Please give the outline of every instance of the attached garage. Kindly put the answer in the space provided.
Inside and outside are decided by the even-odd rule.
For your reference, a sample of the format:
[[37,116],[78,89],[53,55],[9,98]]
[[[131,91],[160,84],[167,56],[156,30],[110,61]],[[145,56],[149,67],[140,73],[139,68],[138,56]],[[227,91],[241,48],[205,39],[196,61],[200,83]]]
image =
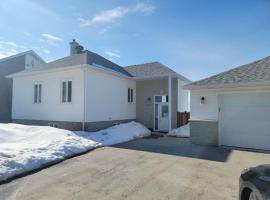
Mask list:
[[247,64],[187,85],[183,88],[190,90],[191,98],[190,105],[191,109],[190,118],[190,138],[193,143],[205,145],[220,145],[265,150],[270,150],[270,56],[266,58]]
[[270,150],[270,93],[247,93],[245,94],[230,94],[220,95],[219,99],[220,103],[219,130],[220,128],[219,137],[219,141],[220,145],[233,146],[239,147],[259,149]]

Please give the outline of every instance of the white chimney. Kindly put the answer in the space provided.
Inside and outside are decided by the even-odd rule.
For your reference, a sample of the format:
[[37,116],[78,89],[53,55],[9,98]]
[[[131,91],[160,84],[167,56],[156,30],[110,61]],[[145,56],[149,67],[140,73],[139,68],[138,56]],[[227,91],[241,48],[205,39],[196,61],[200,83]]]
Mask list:
[[70,41],[70,55],[72,55],[82,53],[83,49],[83,47],[77,43],[75,39],[73,39],[71,43]]

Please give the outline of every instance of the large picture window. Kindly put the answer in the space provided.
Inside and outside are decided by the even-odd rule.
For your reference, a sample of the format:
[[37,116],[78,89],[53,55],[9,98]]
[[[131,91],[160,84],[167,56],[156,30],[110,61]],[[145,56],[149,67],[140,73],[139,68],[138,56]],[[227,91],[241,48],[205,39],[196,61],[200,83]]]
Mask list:
[[42,93],[42,85],[40,84],[35,84],[34,87],[34,103],[36,104],[40,104],[41,103]]
[[72,102],[72,81],[63,81],[62,84],[62,101],[63,103],[67,103]]

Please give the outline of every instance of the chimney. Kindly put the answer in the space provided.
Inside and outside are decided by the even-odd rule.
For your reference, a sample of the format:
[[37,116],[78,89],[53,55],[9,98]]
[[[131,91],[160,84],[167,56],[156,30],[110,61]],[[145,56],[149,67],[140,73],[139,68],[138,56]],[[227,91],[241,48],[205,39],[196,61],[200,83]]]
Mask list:
[[70,41],[70,55],[78,54],[82,53],[82,52],[84,48],[80,45],[79,46],[79,42],[78,44],[74,38],[71,43]]

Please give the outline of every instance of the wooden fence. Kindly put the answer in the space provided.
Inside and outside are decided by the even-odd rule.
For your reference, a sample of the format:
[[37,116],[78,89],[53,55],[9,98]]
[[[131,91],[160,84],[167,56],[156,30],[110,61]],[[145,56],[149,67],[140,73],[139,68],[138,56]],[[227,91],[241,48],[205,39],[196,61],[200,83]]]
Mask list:
[[178,112],[177,115],[177,127],[183,126],[184,125],[188,123],[190,118],[190,113],[188,112]]

